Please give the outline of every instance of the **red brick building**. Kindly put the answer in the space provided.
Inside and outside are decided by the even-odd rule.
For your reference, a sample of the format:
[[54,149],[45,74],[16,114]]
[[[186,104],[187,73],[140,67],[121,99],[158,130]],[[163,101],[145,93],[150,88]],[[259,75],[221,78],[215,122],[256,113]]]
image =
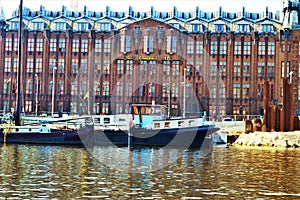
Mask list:
[[[263,106],[264,81],[268,80],[270,84],[270,104],[280,104],[282,100],[282,77],[288,77],[291,70],[294,89],[295,113],[298,109],[300,97],[299,77],[300,33],[293,17],[295,12],[299,6],[297,2],[285,6],[282,13],[284,18],[280,19],[280,12],[273,13],[266,10],[262,13],[249,13],[244,10],[234,13],[228,13],[220,9],[215,13],[201,11],[197,6],[194,12],[179,12],[175,6],[171,12],[159,12],[152,8],[147,12],[133,11],[131,7],[126,12],[112,12],[109,7],[103,12],[90,11],[85,7],[83,12],[68,11],[65,6],[59,11],[47,11],[43,6],[39,11],[24,10],[22,49],[22,99],[24,111],[34,112],[37,104],[38,111],[50,112],[52,105],[52,83],[54,79],[54,111],[82,113],[87,112],[95,114],[102,113],[129,113],[131,103],[151,103],[166,104],[170,102],[172,115],[181,115],[185,93],[186,111],[193,113],[205,111],[214,116],[221,116],[227,114],[262,114]],[[15,106],[16,92],[16,81],[18,61],[18,10],[11,19],[2,19],[0,33],[0,84],[0,109],[6,111]],[[184,73],[186,84],[184,93]]]

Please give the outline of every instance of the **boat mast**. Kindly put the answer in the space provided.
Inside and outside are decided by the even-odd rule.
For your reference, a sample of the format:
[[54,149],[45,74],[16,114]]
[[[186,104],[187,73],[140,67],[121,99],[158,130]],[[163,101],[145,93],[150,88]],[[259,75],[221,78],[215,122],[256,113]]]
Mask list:
[[21,51],[22,49],[22,30],[23,12],[23,0],[20,0],[19,15],[19,20],[18,43],[18,62],[17,81],[17,86],[16,105],[16,113],[14,117],[15,119],[15,125],[20,125],[20,121],[21,105],[21,77],[22,71],[21,73],[22,55]]

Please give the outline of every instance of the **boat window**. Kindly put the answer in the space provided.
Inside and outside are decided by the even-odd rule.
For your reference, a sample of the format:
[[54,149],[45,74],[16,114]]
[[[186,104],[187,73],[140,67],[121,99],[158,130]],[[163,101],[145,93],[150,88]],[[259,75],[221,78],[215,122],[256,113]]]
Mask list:
[[189,126],[191,126],[195,125],[195,121],[194,120],[190,120],[189,122]]
[[160,123],[154,123],[154,128],[160,128]]
[[110,118],[104,118],[104,124],[110,123]]
[[96,122],[100,123],[100,118],[94,118],[94,122]]
[[165,127],[170,127],[170,122],[165,122]]
[[122,121],[126,121],[126,119],[122,118],[120,118],[119,121],[121,122]]
[[184,121],[178,121],[178,125],[179,127],[184,125]]

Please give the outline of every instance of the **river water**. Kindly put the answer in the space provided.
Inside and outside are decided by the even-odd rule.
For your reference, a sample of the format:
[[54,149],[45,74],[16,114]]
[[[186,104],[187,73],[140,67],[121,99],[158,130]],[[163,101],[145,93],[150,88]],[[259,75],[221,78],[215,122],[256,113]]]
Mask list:
[[0,152],[1,161],[0,166],[0,199],[10,198],[15,199],[50,199],[54,198],[61,199],[184,199],[300,199],[300,149],[251,148],[247,147],[213,148],[210,154],[202,155],[199,149],[184,150],[181,155],[177,149],[141,148],[133,149],[113,147],[102,147],[91,153],[82,147],[33,145],[0,145]]

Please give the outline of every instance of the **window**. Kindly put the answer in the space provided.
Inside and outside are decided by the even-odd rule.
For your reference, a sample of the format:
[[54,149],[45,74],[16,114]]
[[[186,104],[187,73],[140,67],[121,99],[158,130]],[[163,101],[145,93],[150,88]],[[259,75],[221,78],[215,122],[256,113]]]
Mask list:
[[34,39],[29,38],[28,41],[27,51],[31,52],[34,51]]
[[234,62],[234,77],[240,77],[241,75],[241,63],[239,62]]
[[271,55],[275,55],[275,42],[268,42],[268,55],[270,56]]
[[39,30],[43,31],[44,29],[44,22],[33,22],[32,25],[32,29],[35,30]]
[[33,81],[31,80],[26,80],[26,94],[32,94],[33,88],[32,89],[33,85]]
[[126,82],[125,89],[125,93],[127,96],[131,96],[132,94],[132,82]]
[[227,54],[227,42],[225,41],[221,41],[220,44],[220,54],[225,55]]
[[187,54],[193,54],[194,52],[194,41],[192,40],[188,40],[187,43]]
[[261,100],[263,99],[264,91],[264,84],[258,84],[258,91],[257,89],[258,93],[258,99]]
[[264,69],[265,63],[263,62],[258,62],[258,66],[257,71],[258,69],[257,74],[257,76],[260,77],[264,77]]
[[126,60],[126,75],[132,75],[133,67],[133,61],[131,60]]
[[49,67],[50,73],[54,72],[53,71],[53,68],[56,67],[56,59],[54,58],[50,58],[49,64],[50,62]]
[[215,83],[210,83],[209,86],[209,94],[210,98],[216,98],[217,94],[217,84]]
[[163,61],[163,69],[164,73],[163,71],[164,75],[168,75],[169,77],[170,73],[170,61]]
[[120,52],[130,52],[130,43],[131,37],[129,36],[121,36],[120,43]]
[[111,31],[111,24],[109,23],[98,23],[99,32],[100,31]]
[[77,91],[78,81],[76,80],[77,81],[72,81],[71,86],[71,95],[77,95]]
[[26,72],[29,73],[33,73],[33,58],[28,58],[27,61],[27,67]]
[[78,59],[72,59],[72,74],[77,74],[78,72]]
[[269,94],[270,100],[273,100],[274,98],[274,84],[270,84],[269,87]]
[[56,52],[56,39],[50,39],[50,52]]
[[214,27],[214,31],[217,32],[226,32],[227,30],[226,29],[226,25],[224,24],[215,24]]
[[203,32],[203,28],[202,24],[192,24],[192,32]]
[[300,100],[300,85],[298,85],[298,100]]
[[249,99],[250,93],[250,84],[243,84],[243,98],[245,99]]
[[13,71],[16,72],[18,71],[17,66],[18,68],[18,58],[14,58],[13,63]]
[[106,113],[105,114],[109,113],[109,103],[102,103],[102,113]]
[[147,61],[145,60],[141,60],[140,63],[140,74],[142,75],[143,74],[147,74]]
[[250,25],[248,24],[239,24],[238,27],[238,32],[250,32]]
[[202,55],[203,53],[203,41],[196,41],[196,54],[198,55]]
[[11,72],[11,58],[6,57],[5,59],[4,72]]
[[12,38],[6,38],[5,41],[5,51],[12,51]]
[[88,51],[88,40],[87,39],[83,39],[82,41],[81,39],[81,52],[85,53],[86,52]]
[[42,58],[36,58],[36,73],[42,73],[43,65],[42,66],[43,63]]
[[58,80],[57,82],[57,86],[58,94],[63,95],[64,93],[64,80]]
[[148,91],[148,96],[150,97],[154,97],[155,95],[155,84],[152,82],[151,82],[147,85],[149,86]]
[[272,24],[265,24],[261,25],[261,31],[264,32],[273,32],[274,30],[274,28]]
[[217,41],[211,41],[211,53],[212,55],[217,54]]
[[172,75],[177,76],[179,76],[179,61],[173,61],[172,64]]
[[172,96],[173,97],[178,97],[179,89],[179,83],[173,83],[172,86],[172,94],[171,92]]
[[110,64],[109,60],[103,60],[103,71],[104,69],[103,73],[106,74],[110,74]]
[[18,40],[19,42],[18,38],[14,38],[14,42],[13,47],[15,52],[18,52],[18,46],[19,48]]
[[219,98],[226,98],[226,89],[225,84],[220,84],[219,82]]
[[64,59],[59,59],[58,62],[58,66],[57,73],[64,73],[65,72],[64,67]]
[[139,95],[140,97],[144,97],[146,94],[146,84],[148,83],[144,82],[140,82],[139,85]]
[[244,62],[243,67],[243,76],[246,77],[250,77],[250,62]]
[[285,77],[285,63],[283,60],[281,63],[281,70],[282,68],[281,73],[281,77]]
[[251,53],[251,42],[244,42],[244,55],[250,55]]
[[80,67],[80,71],[82,74],[86,74],[87,72],[87,59],[81,59]]
[[36,51],[38,52],[42,52],[43,50],[43,39],[36,39]]
[[144,53],[146,53],[153,52],[154,44],[154,37],[149,35],[145,35],[147,36],[144,36]]
[[111,40],[109,39],[105,39],[104,42],[104,51],[105,53],[109,53],[111,49]]
[[233,84],[234,88],[232,89],[234,89],[233,92],[233,98],[236,99],[240,99],[240,93],[241,91],[240,84]]
[[87,31],[89,27],[88,26],[89,24],[85,22],[78,22],[77,25],[77,30],[80,31]]
[[124,60],[117,60],[117,73],[118,75],[122,75],[124,71]]
[[59,51],[61,52],[65,52],[65,47],[66,43],[65,39],[59,39]]
[[66,23],[64,22],[55,22],[55,31],[65,31],[66,29]]
[[219,72],[220,70],[220,75],[222,76],[226,76],[226,61],[222,61],[224,62],[220,61],[219,64],[219,70],[220,68]]
[[177,45],[177,39],[174,35],[173,37],[173,32],[171,32],[171,36],[167,36],[167,53],[176,53]]
[[123,83],[124,82],[120,81],[118,83],[117,81],[117,86],[115,90],[116,90],[116,96],[123,96]]
[[203,62],[201,61],[196,61],[195,68],[196,76],[202,76],[203,74],[202,75],[203,66]]
[[265,42],[259,42],[258,46],[259,44],[258,49],[258,55],[265,55]]
[[95,51],[96,53],[100,53],[101,52],[101,48],[102,44],[101,40],[97,39],[95,41]]
[[74,39],[72,44],[72,48],[73,52],[79,52],[79,40],[78,39]]
[[156,72],[156,61],[154,60],[150,60],[149,63],[149,71],[150,75],[154,75]]
[[210,76],[217,76],[217,62],[210,62]]
[[169,95],[168,96],[169,92],[169,83],[167,82],[163,82],[162,93],[162,97],[168,97]]
[[268,76],[269,78],[274,77],[274,62],[268,62],[268,66],[267,70]]
[[241,55],[241,42],[235,42],[234,50],[234,54],[237,55]]
[[19,22],[10,22],[9,29],[12,30],[18,30],[19,28]]

